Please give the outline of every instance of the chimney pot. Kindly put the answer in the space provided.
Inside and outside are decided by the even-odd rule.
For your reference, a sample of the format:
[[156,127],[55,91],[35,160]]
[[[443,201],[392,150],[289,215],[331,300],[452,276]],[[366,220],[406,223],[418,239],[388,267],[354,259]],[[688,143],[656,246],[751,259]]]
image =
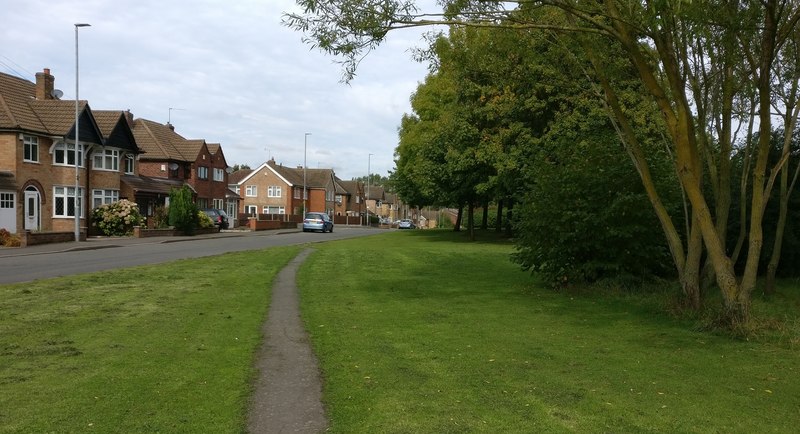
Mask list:
[[50,68],[44,68],[42,73],[36,73],[36,77],[35,96],[37,100],[49,100],[54,99],[53,93],[54,87],[54,77],[50,73]]

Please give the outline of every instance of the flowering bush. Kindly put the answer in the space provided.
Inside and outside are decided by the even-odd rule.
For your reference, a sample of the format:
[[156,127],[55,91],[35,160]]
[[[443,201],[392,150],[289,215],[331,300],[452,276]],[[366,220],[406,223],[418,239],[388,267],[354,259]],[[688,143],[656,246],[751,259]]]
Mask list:
[[0,228],[0,246],[9,247],[18,247],[22,244],[19,236],[12,234],[7,230],[3,228]]
[[198,211],[198,217],[199,227],[202,228],[212,228],[214,227],[214,223],[210,217],[204,212],[202,211]]
[[108,236],[115,236],[128,235],[132,233],[133,227],[142,224],[143,219],[138,209],[138,205],[134,202],[124,199],[117,202],[100,206],[92,211],[92,217],[93,225],[99,228],[102,233]]

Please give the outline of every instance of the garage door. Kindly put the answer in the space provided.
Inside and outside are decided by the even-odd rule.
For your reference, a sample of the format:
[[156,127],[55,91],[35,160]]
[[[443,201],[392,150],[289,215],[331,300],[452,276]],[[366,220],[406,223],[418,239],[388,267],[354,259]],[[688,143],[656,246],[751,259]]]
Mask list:
[[15,192],[0,191],[0,228],[4,228],[12,233],[16,233],[16,207]]

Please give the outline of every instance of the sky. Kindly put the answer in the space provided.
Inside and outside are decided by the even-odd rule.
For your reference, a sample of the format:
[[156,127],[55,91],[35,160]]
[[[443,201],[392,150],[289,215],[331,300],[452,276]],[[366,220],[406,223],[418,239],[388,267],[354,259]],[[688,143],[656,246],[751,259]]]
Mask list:
[[228,165],[245,164],[255,168],[271,157],[286,166],[302,166],[305,159],[309,168],[332,168],[344,181],[372,172],[386,176],[394,167],[393,155],[398,141],[397,129],[404,113],[411,113],[409,99],[428,72],[427,65],[413,61],[411,49],[423,46],[422,29],[391,31],[385,43],[361,62],[355,79],[348,84],[341,83],[342,69],[334,57],[321,52],[302,42],[303,34],[280,24],[284,12],[298,10],[294,0],[141,0],[122,2],[107,0],[0,0],[5,25],[0,26],[0,71],[35,82],[35,73],[49,68],[63,99],[75,99],[75,23],[91,24],[79,29],[79,99],[88,101],[92,110],[130,110],[135,117],[175,125],[175,131],[187,139],[204,139],[209,143],[221,143]]

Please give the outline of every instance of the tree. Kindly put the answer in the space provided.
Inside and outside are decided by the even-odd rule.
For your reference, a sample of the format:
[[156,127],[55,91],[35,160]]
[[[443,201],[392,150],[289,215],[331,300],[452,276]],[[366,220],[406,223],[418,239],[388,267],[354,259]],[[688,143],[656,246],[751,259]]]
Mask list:
[[192,235],[199,224],[198,215],[198,209],[192,198],[192,190],[185,185],[180,188],[172,188],[170,193],[169,214],[169,224],[177,229],[182,231],[187,235]]
[[[343,58],[345,80],[351,79],[363,54],[381,43],[390,30],[414,26],[439,24],[496,28],[537,29],[580,35],[584,53],[590,58],[595,78],[602,87],[606,101],[667,238],[673,260],[683,285],[689,290],[699,287],[697,274],[702,246],[712,267],[723,298],[723,318],[732,329],[747,324],[750,312],[750,295],[755,287],[763,240],[762,215],[773,184],[766,177],[771,130],[772,72],[777,52],[796,31],[800,17],[800,4],[792,0],[745,1],[741,3],[676,1],[637,2],[621,1],[529,0],[513,2],[466,0],[443,0],[444,13],[420,13],[412,0],[297,0],[306,13],[285,15],[285,23],[309,35],[309,41],[325,51]],[[686,85],[687,77],[692,76],[692,58],[699,62],[721,59],[722,72],[734,51],[749,61],[752,87],[757,89],[759,142],[753,153],[752,188],[749,216],[748,246],[744,269],[738,277],[721,233],[727,225],[724,201],[725,187],[717,185],[717,202],[724,204],[714,213],[712,196],[704,186],[704,174],[709,165],[706,117],[697,113],[698,101],[703,101],[702,94],[694,94]],[[631,64],[642,87],[663,118],[679,181],[690,207],[685,244],[671,220],[649,175],[649,168],[619,93],[595,53],[607,43],[618,44],[624,57]],[[732,100],[723,92],[744,92],[745,87],[736,90],[728,81],[721,87],[695,86],[695,91],[716,92],[711,98],[722,102],[722,107]],[[564,14],[565,20],[554,23],[538,20],[539,14],[519,14],[530,10],[551,8]],[[718,57],[707,56],[702,50],[716,41],[732,44]],[[728,183],[723,173],[711,181]],[[705,39],[705,43],[698,45],[692,34]]]

